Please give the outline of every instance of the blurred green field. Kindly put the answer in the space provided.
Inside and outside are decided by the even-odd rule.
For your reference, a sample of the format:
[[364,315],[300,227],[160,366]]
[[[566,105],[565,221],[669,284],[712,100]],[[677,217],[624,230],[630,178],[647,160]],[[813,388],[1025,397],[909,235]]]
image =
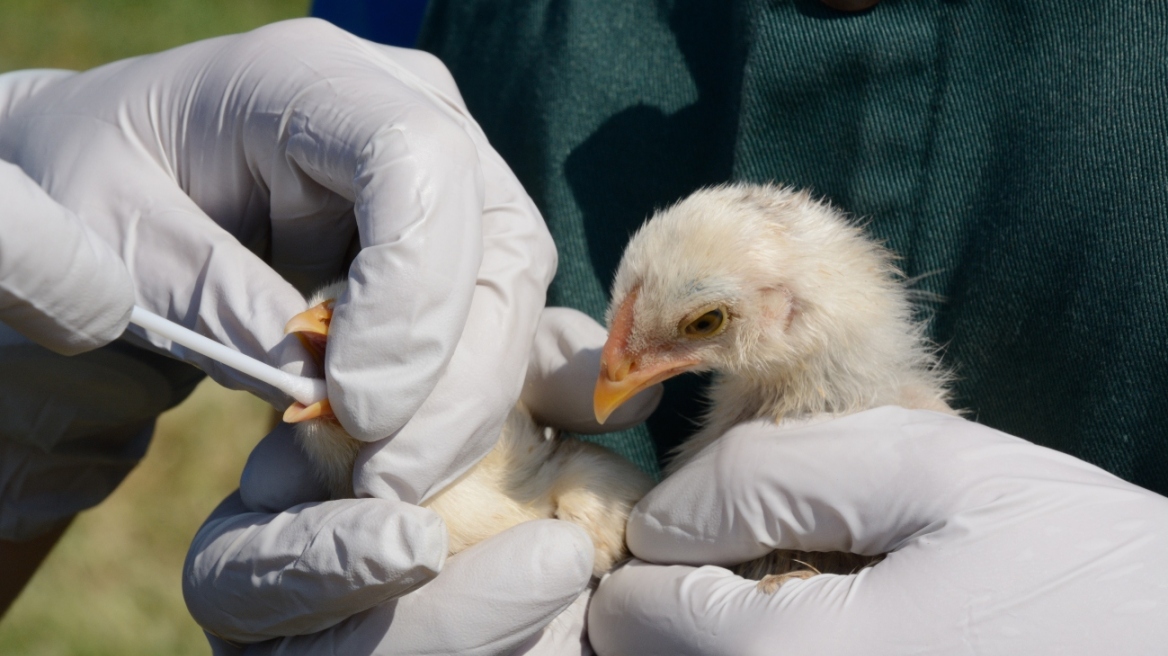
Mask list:
[[83,70],[117,59],[158,51],[207,37],[244,31],[275,21],[307,15],[311,0],[0,0],[0,71],[38,67],[50,67]]
[[[270,424],[272,415],[267,405],[244,393],[229,391],[205,381],[186,402],[162,417],[146,460],[104,504],[80,516],[0,624],[0,654],[29,656],[206,654],[210,652],[201,632],[186,612],[180,589],[181,566],[191,537],[207,513],[235,487],[246,455]],[[0,71],[39,67],[85,69],[116,59],[157,51],[206,37],[243,31],[274,21],[308,14],[308,0],[0,0]]]

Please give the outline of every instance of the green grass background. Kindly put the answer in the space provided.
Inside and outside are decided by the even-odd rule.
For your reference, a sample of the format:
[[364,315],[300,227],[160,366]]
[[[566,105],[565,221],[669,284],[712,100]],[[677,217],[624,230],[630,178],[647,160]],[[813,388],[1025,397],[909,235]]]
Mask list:
[[[203,519],[223,497],[236,487],[245,456],[271,423],[271,409],[253,397],[205,381],[185,403],[161,417],[151,449],[143,462],[107,501],[78,518],[0,624],[0,654],[28,656],[85,655],[177,655],[210,653],[204,637],[185,609],[180,590],[181,565],[190,540]],[[247,30],[273,21],[307,15],[309,0],[0,0],[0,72],[39,67],[86,69],[121,58],[162,50],[198,39]]]

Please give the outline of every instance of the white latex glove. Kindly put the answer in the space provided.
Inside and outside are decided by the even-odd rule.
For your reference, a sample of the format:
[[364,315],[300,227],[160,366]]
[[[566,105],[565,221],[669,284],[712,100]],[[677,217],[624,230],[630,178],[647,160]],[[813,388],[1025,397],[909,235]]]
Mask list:
[[[202,527],[193,542],[184,573],[184,593],[193,616],[210,632],[239,643],[253,643],[281,636],[302,636],[252,645],[246,652],[373,654],[450,653],[469,654],[588,654],[583,634],[593,549],[587,534],[573,524],[550,520],[523,524],[463,552],[444,564],[447,537],[440,518],[428,510],[396,500],[366,499],[320,502],[328,494],[314,478],[287,425],[281,425],[255,448],[244,471],[239,493],[228,498]],[[573,310],[550,308],[543,312],[531,356],[526,390],[555,389],[570,398],[581,395],[589,398],[607,332],[589,317]],[[523,401],[554,425],[586,426],[575,403],[557,404],[545,394],[539,398],[524,395]],[[643,420],[655,409],[661,391],[654,388],[629,401],[626,412],[608,423],[614,430]],[[242,653],[243,648],[212,639],[219,653]]]
[[[195,537],[184,571],[184,595],[192,615],[209,632],[239,644],[260,642],[239,653],[352,654],[506,654],[539,637],[540,630],[583,594],[591,575],[593,546],[587,534],[575,525],[555,520],[528,522],[472,547],[446,562],[446,531],[441,519],[431,511],[399,501],[362,499],[316,502],[326,496],[316,483],[286,424],[260,443],[250,460],[238,493],[224,501]],[[249,509],[245,501],[255,504],[278,502],[282,508]],[[235,650],[220,642],[218,651],[232,654]]]
[[[590,639],[598,654],[889,654],[1160,654],[1168,641],[1168,499],[1125,482],[1085,462],[961,419],[928,412],[885,407],[825,423],[780,429],[762,422],[739,426],[651,492],[630,517],[628,544],[638,558],[672,566],[636,562],[606,577],[594,596],[588,619]],[[864,554],[892,553],[881,563],[850,576],[823,575],[787,583],[771,596],[721,567],[759,557],[774,547],[805,550],[841,550]]]
[[[336,307],[326,365],[331,406],[348,432],[366,441],[396,436],[375,463],[396,472],[374,471],[363,478],[362,494],[416,501],[458,476],[488,450],[522,384],[528,350],[555,265],[554,247],[538,211],[469,115],[446,69],[428,54],[370,44],[316,19],[301,19],[104,66],[84,73],[28,72],[0,77],[0,157],[18,164],[56,200],[73,211],[120,255],[134,280],[139,305],[293,373],[313,373],[299,342],[282,334],[286,320],[305,307],[302,291],[347,274],[350,285]],[[161,339],[153,344],[197,365],[226,386],[250,389],[282,408],[289,400],[283,394]]]
[[593,390],[599,373],[601,352],[607,339],[607,330],[587,315],[571,308],[549,307],[542,312],[534,340],[521,398],[525,405],[539,421],[562,430],[583,434],[595,434],[620,431],[645,421],[659,404],[664,390],[661,384],[654,385],[635,395],[613,413],[603,426],[597,422],[593,406]]
[[16,166],[0,161],[0,280],[0,321],[41,345],[61,354],[70,355],[99,347],[119,337],[127,325],[134,300],[133,286],[128,273],[116,254],[68,210],[55,202]]

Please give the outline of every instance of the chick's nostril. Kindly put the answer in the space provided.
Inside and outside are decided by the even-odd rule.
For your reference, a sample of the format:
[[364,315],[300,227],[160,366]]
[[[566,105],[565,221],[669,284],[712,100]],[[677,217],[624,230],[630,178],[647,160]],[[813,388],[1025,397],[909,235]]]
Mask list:
[[609,378],[615,382],[621,382],[629,375],[630,371],[634,368],[635,362],[627,359],[622,359],[615,370],[611,372]]
[[602,357],[600,369],[600,377],[612,383],[618,383],[624,381],[632,371],[636,369],[636,361],[632,359],[617,356],[615,357]]

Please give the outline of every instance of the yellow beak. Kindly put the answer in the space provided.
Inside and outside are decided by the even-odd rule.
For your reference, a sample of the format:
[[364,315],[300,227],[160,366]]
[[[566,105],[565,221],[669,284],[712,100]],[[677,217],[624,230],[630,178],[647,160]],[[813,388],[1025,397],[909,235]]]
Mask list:
[[295,402],[286,409],[281,419],[287,423],[294,423],[322,417],[332,417],[334,416],[327,398],[307,406],[305,406],[299,402]]
[[602,354],[600,373],[594,391],[594,413],[598,423],[604,424],[614,411],[639,392],[651,386],[694,368],[698,363],[697,359],[675,360],[664,360],[648,368],[639,368],[636,361],[623,357],[609,362]]
[[634,289],[625,300],[613,318],[609,337],[602,351],[599,376],[594,391],[594,413],[598,423],[602,424],[624,403],[642,390],[697,366],[700,361],[692,358],[677,359],[662,355],[658,352],[649,366],[641,366],[642,359],[628,352],[628,339],[632,332],[634,320],[634,306],[639,289]]
[[320,339],[327,338],[335,303],[333,300],[327,300],[296,315],[287,323],[284,330],[286,334],[295,334],[303,339],[310,337]]
[[[327,300],[295,316],[285,325],[285,334],[295,334],[319,367],[323,369],[328,334],[334,307],[334,300]],[[297,401],[287,408],[283,416],[283,422],[292,423],[319,418],[334,417],[328,400],[324,399],[307,407]]]

